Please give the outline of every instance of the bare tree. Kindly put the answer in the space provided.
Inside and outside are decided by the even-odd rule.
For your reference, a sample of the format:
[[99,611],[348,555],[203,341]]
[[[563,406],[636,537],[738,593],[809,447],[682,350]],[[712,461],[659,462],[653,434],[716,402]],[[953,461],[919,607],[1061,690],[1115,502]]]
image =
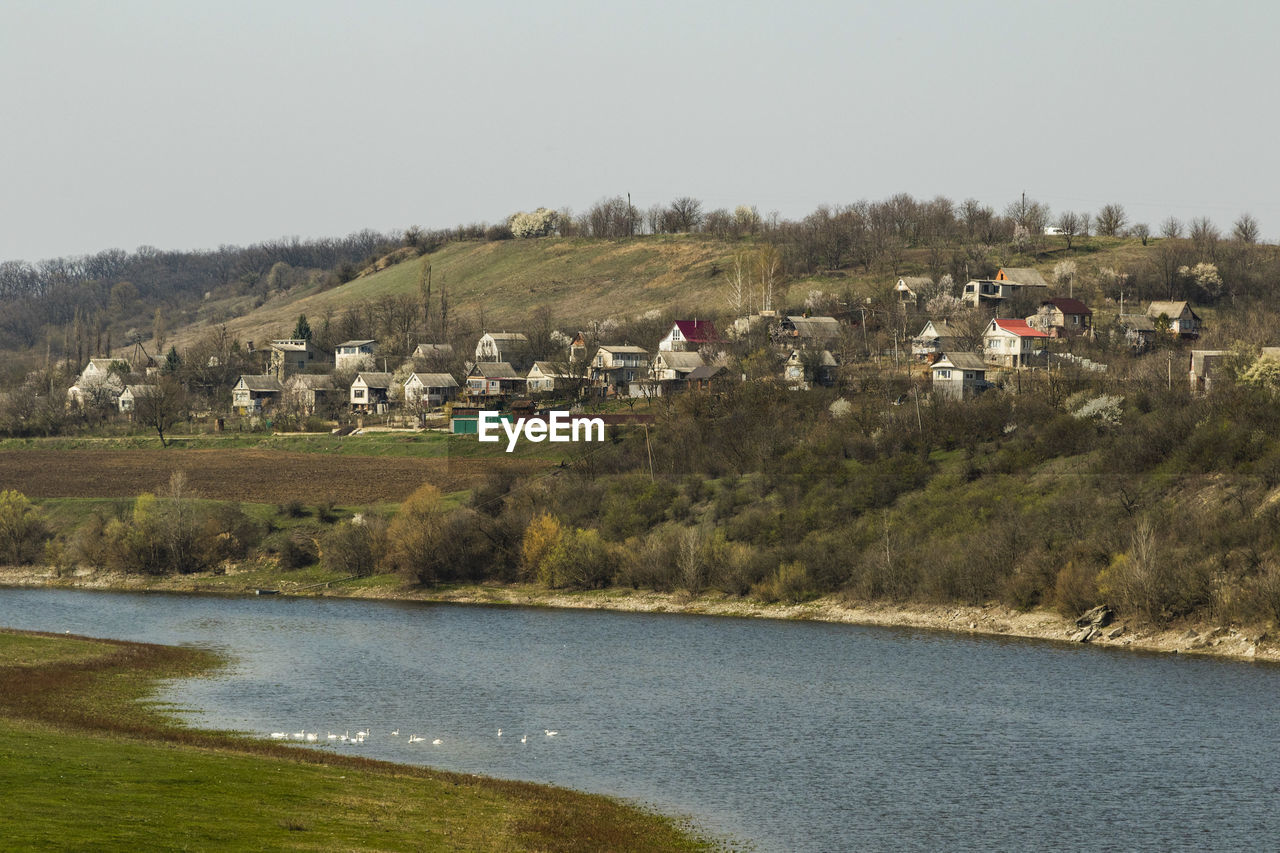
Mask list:
[[697,199],[690,197],[681,197],[674,200],[666,212],[665,216],[669,230],[673,232],[687,232],[694,231],[701,223],[703,218],[702,209],[702,203]]
[[1143,246],[1147,246],[1149,242],[1151,234],[1150,227],[1144,223],[1134,224],[1130,230],[1131,235],[1139,238]]
[[1160,228],[1160,233],[1162,237],[1172,239],[1182,238],[1183,234],[1183,224],[1175,217],[1171,216],[1162,221]]
[[1069,211],[1065,211],[1059,215],[1055,225],[1066,240],[1066,247],[1069,251],[1072,247],[1074,239],[1080,234],[1080,215],[1074,212]]
[[728,302],[735,318],[744,316],[749,300],[749,260],[740,252],[734,254],[732,267],[728,275]]
[[1189,235],[1198,252],[1211,258],[1215,256],[1218,243],[1221,235],[1215,224],[1207,217],[1198,217],[1193,219],[1190,225]]
[[777,247],[771,244],[766,244],[759,251],[757,258],[757,269],[761,286],[763,310],[772,310],[775,287],[781,282],[781,253]]
[[1101,236],[1115,237],[1122,233],[1127,221],[1127,217],[1123,206],[1117,203],[1112,203],[1104,206],[1098,213],[1095,221],[1097,233]]
[[173,377],[164,377],[148,391],[140,394],[135,398],[134,411],[136,422],[156,430],[163,447],[168,447],[167,432],[188,416],[187,393],[181,384]]
[[1250,214],[1246,212],[1237,219],[1233,226],[1232,236],[1238,242],[1249,245],[1257,243],[1260,237],[1260,228],[1257,220]]

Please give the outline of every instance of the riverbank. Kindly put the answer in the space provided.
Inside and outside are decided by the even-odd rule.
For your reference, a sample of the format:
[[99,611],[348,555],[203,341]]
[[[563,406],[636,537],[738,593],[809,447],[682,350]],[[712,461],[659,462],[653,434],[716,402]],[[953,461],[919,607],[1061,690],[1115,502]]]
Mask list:
[[699,850],[708,845],[682,832],[671,820],[604,797],[536,784],[495,780],[328,753],[182,727],[146,701],[160,679],[197,676],[220,665],[214,654],[196,649],[0,630],[0,785],[6,792],[6,807],[0,814],[0,835],[10,848],[161,849],[596,850]]
[[[342,578],[310,570],[288,573],[261,570],[165,577],[154,577],[85,570],[62,576],[41,567],[0,568],[0,585],[215,594],[251,594],[264,588],[286,595],[326,596],[500,606],[525,606],[817,621],[1014,637],[1061,642],[1080,642],[1082,630],[1074,621],[1048,609],[1020,611],[996,604],[976,606],[857,602],[829,596],[798,604],[767,604],[715,592],[701,595],[622,589],[576,591],[552,590],[529,584],[493,584],[423,588],[408,587],[395,575],[379,575],[368,578]],[[1161,628],[1123,618],[1089,633],[1091,645],[1151,652],[1207,655],[1245,660],[1280,662],[1280,641],[1263,626],[1221,626],[1196,622]]]

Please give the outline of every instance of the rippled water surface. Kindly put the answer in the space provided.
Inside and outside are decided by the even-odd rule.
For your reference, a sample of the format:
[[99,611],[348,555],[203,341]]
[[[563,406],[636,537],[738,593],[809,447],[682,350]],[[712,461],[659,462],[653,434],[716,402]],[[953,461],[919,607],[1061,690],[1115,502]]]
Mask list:
[[[156,642],[197,644],[227,651],[234,663],[216,677],[176,683],[163,698],[189,708],[194,724],[266,735],[274,731],[317,731],[324,748],[459,771],[541,781],[633,799],[691,818],[703,830],[766,850],[935,849],[1280,849],[1280,668],[904,630],[698,617],[268,597],[239,599],[43,590],[0,590],[0,625]],[[364,744],[329,743],[325,735],[370,730]]]

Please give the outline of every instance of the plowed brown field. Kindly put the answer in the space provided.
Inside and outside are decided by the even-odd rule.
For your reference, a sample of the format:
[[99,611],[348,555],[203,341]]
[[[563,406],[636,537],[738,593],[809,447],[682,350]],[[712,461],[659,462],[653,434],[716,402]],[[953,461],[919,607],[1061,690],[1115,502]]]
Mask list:
[[539,463],[508,463],[500,461],[347,456],[257,450],[201,449],[197,450],[38,450],[0,451],[0,489],[15,489],[32,498],[63,497],[133,497],[142,493],[164,491],[173,472],[180,471],[186,474],[188,486],[202,498],[271,503],[299,500],[307,504],[328,499],[343,505],[399,502],[424,483],[432,483],[445,492],[471,488],[500,466],[512,465],[533,471]]

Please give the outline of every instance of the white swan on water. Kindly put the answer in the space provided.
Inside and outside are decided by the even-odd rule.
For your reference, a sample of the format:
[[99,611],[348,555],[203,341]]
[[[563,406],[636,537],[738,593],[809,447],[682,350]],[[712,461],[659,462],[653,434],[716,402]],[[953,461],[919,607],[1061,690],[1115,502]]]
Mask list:
[[408,743],[416,743],[425,740],[425,738],[417,735],[410,735],[408,739]]

